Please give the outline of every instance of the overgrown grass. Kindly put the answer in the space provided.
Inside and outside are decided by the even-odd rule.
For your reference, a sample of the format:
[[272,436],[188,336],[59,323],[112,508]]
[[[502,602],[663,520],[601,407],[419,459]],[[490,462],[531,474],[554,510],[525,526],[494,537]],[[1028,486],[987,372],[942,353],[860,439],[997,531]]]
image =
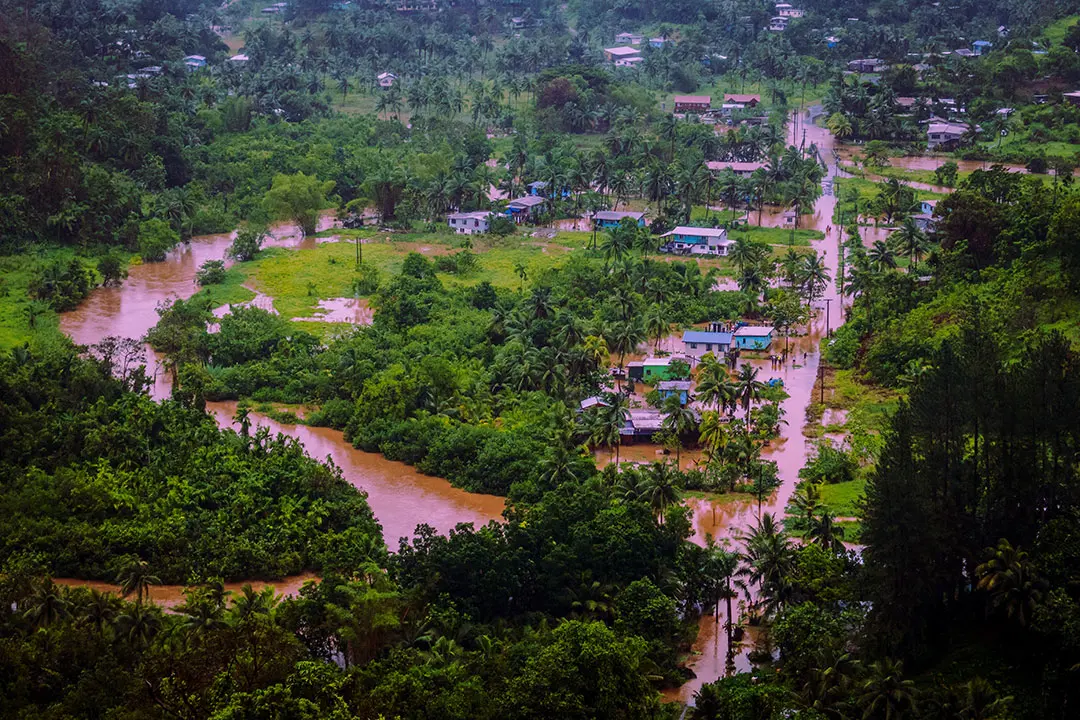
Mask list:
[[240,267],[232,266],[226,272],[225,281],[219,284],[202,287],[196,295],[201,298],[209,298],[213,307],[217,307],[229,304],[237,304],[249,301],[255,297],[255,293],[242,285],[247,280],[247,275]]
[[820,486],[821,499],[823,504],[827,506],[834,515],[847,518],[860,516],[859,505],[865,493],[866,479],[861,477],[848,482],[831,484],[825,483]]
[[1062,18],[1052,23],[1045,28],[1041,35],[1050,45],[1058,45],[1062,44],[1069,28],[1080,20],[1080,15],[1071,15]]

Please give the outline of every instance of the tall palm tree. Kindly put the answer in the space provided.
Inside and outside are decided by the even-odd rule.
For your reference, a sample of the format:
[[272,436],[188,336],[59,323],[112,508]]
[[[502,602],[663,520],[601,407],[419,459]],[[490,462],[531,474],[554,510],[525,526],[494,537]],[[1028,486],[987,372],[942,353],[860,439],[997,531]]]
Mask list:
[[1015,622],[1021,627],[1026,627],[1030,621],[1034,608],[1044,597],[1048,585],[1032,566],[1027,552],[1015,547],[1003,537],[994,548],[987,548],[988,560],[977,567],[978,589],[990,594],[990,607],[996,611],[1004,611],[1008,619]]
[[657,517],[659,524],[663,525],[666,511],[668,507],[678,503],[681,499],[678,475],[668,462],[652,462],[644,473],[639,488],[639,495],[641,499],[649,503]]
[[749,534],[741,536],[744,547],[743,558],[744,566],[740,572],[749,582],[758,586],[760,598],[766,615],[781,607],[790,594],[789,578],[795,567],[796,552],[788,537],[771,513],[765,513]]
[[904,219],[900,228],[889,236],[888,240],[892,244],[896,251],[909,259],[910,264],[908,269],[909,273],[918,263],[927,250],[927,239],[925,234],[916,224],[913,218],[908,217]]
[[677,454],[676,467],[681,467],[681,438],[688,433],[693,431],[697,423],[696,414],[687,405],[683,405],[678,394],[673,394],[666,399],[663,405],[665,416],[663,420],[663,427],[671,433],[678,441],[676,445]]
[[655,304],[650,307],[645,316],[644,323],[645,334],[654,341],[654,350],[657,350],[661,341],[668,334],[670,327],[666,310],[661,304]]
[[745,411],[745,422],[749,424],[750,411],[752,403],[758,399],[765,386],[758,378],[759,370],[748,363],[744,363],[735,378],[736,388],[736,395],[739,399]]
[[117,580],[120,585],[121,595],[126,598],[132,594],[136,594],[136,603],[141,605],[149,593],[150,586],[161,583],[160,578],[153,574],[148,563],[141,559],[130,564],[120,575]]
[[66,598],[63,589],[53,583],[51,579],[46,579],[37,586],[30,599],[29,606],[23,615],[35,628],[47,627],[70,616],[70,604]]
[[866,255],[877,273],[884,272],[887,270],[896,268],[897,264],[895,255],[892,250],[884,240],[876,240]]

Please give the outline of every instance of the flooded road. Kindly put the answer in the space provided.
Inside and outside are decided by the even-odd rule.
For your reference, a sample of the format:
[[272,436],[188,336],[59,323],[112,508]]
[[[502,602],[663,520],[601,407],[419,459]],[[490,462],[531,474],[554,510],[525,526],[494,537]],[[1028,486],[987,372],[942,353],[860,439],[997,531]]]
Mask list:
[[[424,521],[444,533],[460,522],[482,524],[501,517],[503,498],[463,492],[442,479],[420,475],[412,467],[353,449],[336,430],[281,424],[252,412],[254,422],[298,439],[314,459],[329,459],[341,469],[346,480],[365,492],[390,548],[395,550],[398,538],[411,536],[416,525]],[[131,267],[127,281],[117,288],[98,288],[77,310],[61,315],[61,328],[79,344],[93,344],[108,336],[141,337],[157,322],[157,304],[173,297],[188,298],[195,292],[194,275],[203,261],[222,258],[232,240],[230,235],[200,237],[173,251],[165,262]],[[788,363],[774,369],[767,359],[745,361],[759,368],[759,381],[781,378],[790,397],[782,403],[785,424],[781,435],[762,452],[764,459],[777,461],[782,485],[760,509],[781,516],[794,490],[812,443],[801,434],[819,366],[818,344],[826,329],[825,300],[831,301],[830,321],[833,329],[842,322],[842,302],[831,282],[823,299],[815,303],[816,314],[804,336],[792,338]],[[701,685],[724,675],[732,668],[748,670],[747,642],[729,659],[724,623],[728,621],[722,609],[718,622],[710,616],[702,618],[694,657],[688,664],[699,677],[666,694],[669,699],[690,701]],[[689,498],[695,542],[703,543],[707,535],[731,540],[737,531],[751,527],[758,518],[757,502]],[[799,227],[824,231],[831,225],[836,199],[826,191],[811,214],[800,217]],[[832,277],[836,278],[838,229],[811,245],[822,257]],[[316,238],[301,238],[292,228],[278,227],[269,244],[290,247],[315,247]],[[659,458],[656,446],[645,444],[622,448],[622,460],[646,462]],[[824,157],[831,158],[833,143],[827,130],[807,126],[807,143],[815,143]],[[222,427],[232,425],[235,403],[212,403],[207,407]],[[348,306],[349,299],[340,299],[341,306],[324,306],[328,315],[338,311],[353,321],[365,317],[359,304]],[[180,588],[160,587],[154,590],[153,598],[169,605],[180,601]],[[310,576],[299,576],[272,583],[282,594],[294,593]],[[157,398],[168,395],[168,380],[160,372],[153,392]],[[683,452],[684,467],[696,461],[695,453]],[[769,223],[780,224],[782,213],[770,213]],[[830,178],[836,169],[830,164]]]

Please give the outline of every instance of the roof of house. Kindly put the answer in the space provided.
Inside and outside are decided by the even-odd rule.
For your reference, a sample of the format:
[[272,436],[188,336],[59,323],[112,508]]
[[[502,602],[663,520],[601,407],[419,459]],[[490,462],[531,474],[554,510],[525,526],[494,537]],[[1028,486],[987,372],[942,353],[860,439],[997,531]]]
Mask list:
[[992,42],[984,40],[977,40],[972,43],[974,46],[987,47],[992,46]]
[[636,429],[645,430],[658,430],[662,429],[664,420],[667,415],[657,410],[638,409],[628,411],[627,416],[627,422]]
[[448,220],[453,219],[487,219],[492,215],[491,211],[474,211],[472,212],[461,212],[449,214],[447,217]]
[[639,220],[644,217],[644,212],[624,211],[598,211],[593,215],[593,219],[600,220],[620,221],[624,218],[630,218],[635,220]]
[[642,360],[642,366],[668,366],[673,358],[667,357],[663,358],[652,357]]
[[599,396],[592,396],[581,401],[580,405],[581,409],[585,410],[595,406],[600,406],[607,407],[611,405]]
[[676,95],[674,98],[674,104],[711,104],[711,96],[697,95]]
[[249,57],[245,54],[238,54],[228,58],[229,61],[236,62],[245,62],[249,60]]
[[605,52],[613,56],[622,57],[627,57],[637,55],[639,55],[641,51],[637,48],[624,46],[616,46],[618,47],[605,48]]
[[761,98],[760,94],[724,94],[724,102],[730,102],[746,104],[754,102],[761,103]]
[[667,237],[675,235],[682,235],[702,237],[709,237],[726,238],[727,234],[726,230],[722,228],[707,228],[687,226],[677,226],[672,230],[660,236]]
[[687,391],[691,389],[692,385],[692,381],[688,380],[664,380],[656,383],[656,390],[683,390]]
[[376,77],[380,80],[391,78],[395,79],[398,77],[394,74],[389,72],[383,72]]
[[705,331],[689,330],[684,332],[682,338],[683,342],[696,343],[704,343],[726,345],[730,345],[732,340],[733,334],[729,332],[717,332]]
[[759,326],[745,325],[736,329],[732,336],[737,337],[757,337],[770,336],[774,333],[774,328],[770,326]]
[[1073,92],[1063,93],[1064,98],[1065,97],[1080,98],[1080,91],[1071,91]]
[[546,201],[544,198],[537,196],[523,196],[525,197],[516,198],[510,201],[507,205],[514,206],[518,206],[531,207],[542,204]]
[[917,103],[917,99],[913,97],[908,97],[902,96],[896,98],[896,104],[902,107],[909,108],[913,107]]
[[737,162],[715,161],[709,161],[705,164],[710,171],[721,171],[725,169],[730,169],[735,172],[753,172],[764,167],[764,163],[754,162]]
[[920,202],[922,205],[926,205],[930,207],[936,207],[938,201],[936,200],[924,200]]
[[927,132],[931,134],[940,134],[961,136],[967,132],[967,126],[959,123],[941,122],[936,122],[928,124]]
[[190,56],[185,56],[184,60],[205,61],[205,56],[197,55],[188,55]]

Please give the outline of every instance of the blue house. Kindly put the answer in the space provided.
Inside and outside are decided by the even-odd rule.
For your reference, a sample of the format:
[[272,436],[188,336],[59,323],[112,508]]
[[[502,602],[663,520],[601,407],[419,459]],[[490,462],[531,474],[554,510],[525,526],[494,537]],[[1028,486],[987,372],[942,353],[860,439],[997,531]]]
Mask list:
[[678,396],[680,405],[686,405],[689,399],[689,393],[692,383],[690,380],[665,380],[657,383],[656,389],[662,401],[672,396]]
[[736,347],[741,349],[756,350],[767,350],[770,346],[774,329],[767,326],[753,326],[745,325],[736,329],[733,335],[733,340]]
[[684,332],[682,339],[685,353],[694,357],[700,357],[708,352],[719,353],[726,353],[731,347],[733,336],[732,332],[688,330]]
[[972,43],[972,51],[975,56],[980,56],[990,51],[992,47],[992,43],[990,41],[982,40],[977,40]]
[[639,227],[644,227],[646,224],[643,212],[623,211],[598,211],[592,217],[597,228],[602,229],[611,229],[619,226],[624,218],[629,218],[636,222]]
[[530,195],[514,199],[509,202],[506,209],[505,214],[516,222],[521,222],[534,219],[540,212],[543,206],[546,201],[544,197]]
[[649,39],[649,45],[654,48],[659,49],[663,48],[667,44],[668,40],[666,37],[655,37]]
[[184,62],[189,71],[193,71],[206,66],[207,62],[205,56],[195,55],[189,55],[184,58]]
[[[536,181],[528,184],[526,187],[530,196],[548,198],[549,194],[547,190],[549,183],[545,181]],[[563,188],[560,193],[562,198],[567,198],[571,195],[569,188]]]

